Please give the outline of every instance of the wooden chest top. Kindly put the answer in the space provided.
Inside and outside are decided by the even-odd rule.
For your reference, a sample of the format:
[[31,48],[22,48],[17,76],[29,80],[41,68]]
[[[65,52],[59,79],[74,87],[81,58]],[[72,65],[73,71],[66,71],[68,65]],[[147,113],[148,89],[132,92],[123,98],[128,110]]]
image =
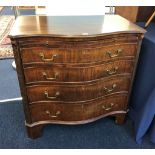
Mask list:
[[37,36],[45,36],[66,37],[86,37],[102,36],[110,34],[125,33],[145,33],[145,30],[122,17],[118,15],[99,15],[97,16],[93,15],[95,16],[19,16],[16,20],[14,25],[11,31],[9,36],[12,38],[20,37]]

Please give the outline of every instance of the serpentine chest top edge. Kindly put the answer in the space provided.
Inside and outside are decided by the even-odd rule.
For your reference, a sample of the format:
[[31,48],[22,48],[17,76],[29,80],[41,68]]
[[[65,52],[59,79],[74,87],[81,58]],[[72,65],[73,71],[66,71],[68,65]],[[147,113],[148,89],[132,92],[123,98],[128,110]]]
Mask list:
[[92,16],[19,16],[16,20],[12,29],[9,35],[10,38],[31,37],[29,36],[43,36],[64,37],[71,37],[75,38],[81,37],[79,38],[88,37],[105,36],[107,35],[123,33],[137,33],[142,34],[146,32],[144,29],[118,15],[102,15],[94,16],[96,15]]

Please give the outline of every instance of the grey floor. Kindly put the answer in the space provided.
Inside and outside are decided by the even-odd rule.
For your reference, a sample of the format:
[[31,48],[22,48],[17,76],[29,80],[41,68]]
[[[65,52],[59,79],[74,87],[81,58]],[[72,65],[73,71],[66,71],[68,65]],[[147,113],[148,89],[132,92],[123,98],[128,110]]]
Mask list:
[[0,60],[0,88],[1,86],[0,91],[0,100],[16,98],[21,97],[20,91],[19,88],[17,75],[16,70],[13,69],[12,64],[12,63],[14,59],[8,59],[4,60]]
[[[12,67],[12,63],[14,59],[10,59],[2,60],[0,58],[0,103],[1,101],[1,100],[12,99],[21,97],[20,91],[19,88],[17,76],[16,72]],[[14,15],[14,11],[13,11],[12,7],[8,6],[6,6],[0,13],[0,15]],[[23,9],[25,10],[19,10],[21,15],[35,15],[35,10],[33,9],[28,9],[30,10]]]

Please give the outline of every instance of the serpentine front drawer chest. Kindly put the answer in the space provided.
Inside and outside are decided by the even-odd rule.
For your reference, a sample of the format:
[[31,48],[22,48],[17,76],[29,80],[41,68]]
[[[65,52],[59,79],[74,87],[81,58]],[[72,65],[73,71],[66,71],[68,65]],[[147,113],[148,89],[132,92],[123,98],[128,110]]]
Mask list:
[[123,123],[128,107],[128,103],[137,62],[141,43],[145,30],[117,15],[106,15],[104,16],[31,16],[19,16],[16,21],[9,35],[11,39],[14,53],[18,76],[25,113],[25,123],[29,137],[34,138],[41,136],[43,125],[53,123],[66,124],[81,124],[91,122],[106,116],[114,116],[116,119],[116,123],[121,124]]

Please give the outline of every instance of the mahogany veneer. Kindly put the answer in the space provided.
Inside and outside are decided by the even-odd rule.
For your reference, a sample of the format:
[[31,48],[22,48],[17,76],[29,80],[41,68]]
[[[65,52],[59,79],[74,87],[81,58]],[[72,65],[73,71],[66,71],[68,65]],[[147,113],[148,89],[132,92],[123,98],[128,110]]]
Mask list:
[[125,115],[128,110],[128,103],[140,48],[141,43],[145,30],[117,15],[107,15],[103,16],[69,16],[65,17],[39,16],[22,16],[18,17],[10,34],[16,63],[18,76],[25,113],[25,123],[29,137],[34,138],[41,136],[41,132],[44,125],[52,123],[67,124],[81,124],[91,122],[106,116],[116,116],[116,124],[122,124],[124,121]]

